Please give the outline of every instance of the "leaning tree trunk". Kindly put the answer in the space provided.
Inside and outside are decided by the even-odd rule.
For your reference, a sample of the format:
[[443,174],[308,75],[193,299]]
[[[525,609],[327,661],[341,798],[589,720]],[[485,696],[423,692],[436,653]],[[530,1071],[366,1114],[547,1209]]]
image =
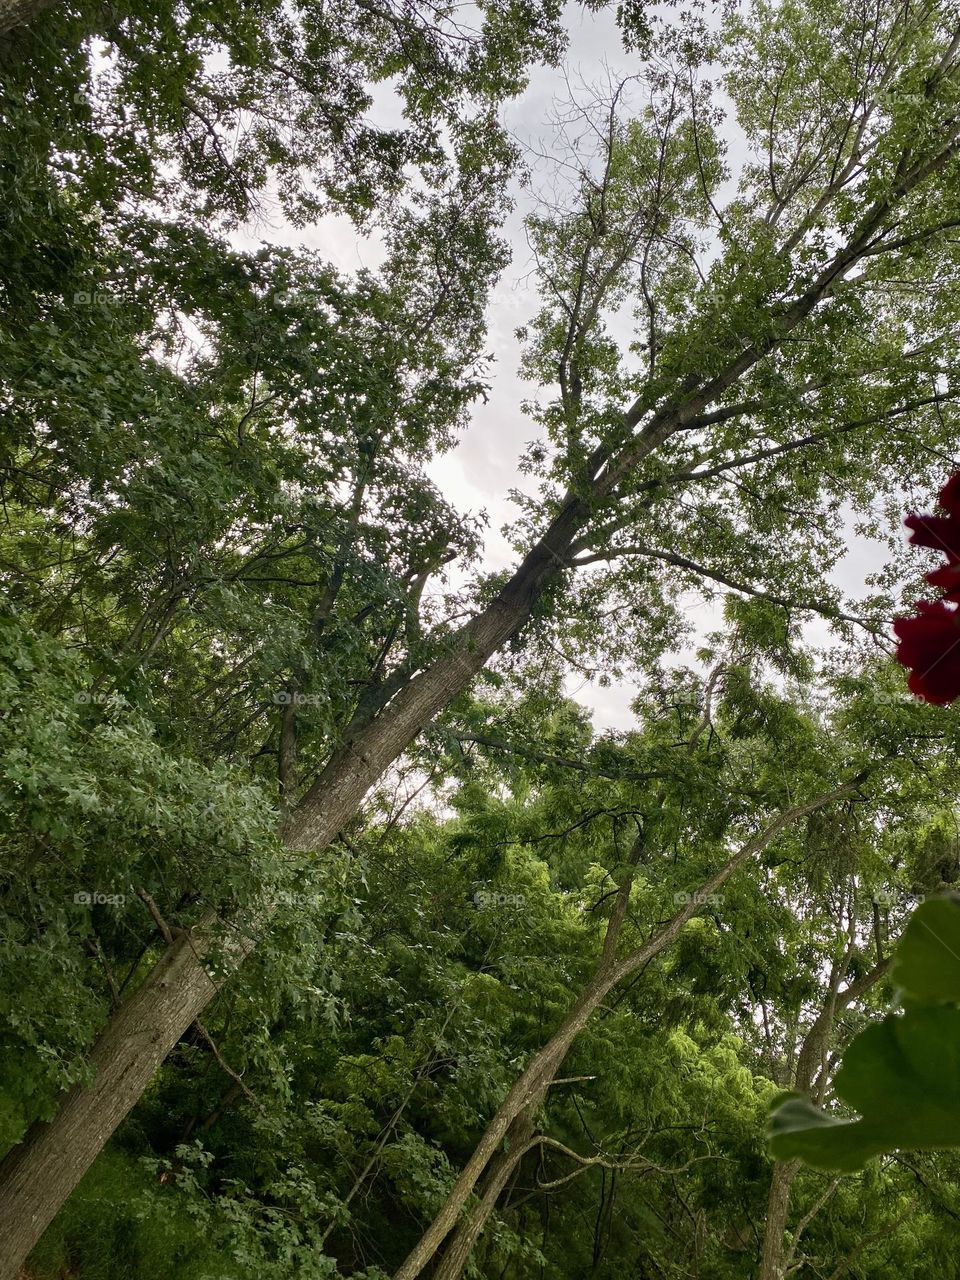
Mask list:
[[95,1078],[89,1086],[75,1086],[66,1096],[53,1123],[36,1122],[23,1142],[10,1153],[0,1170],[0,1201],[3,1211],[0,1257],[4,1276],[15,1277],[28,1254],[61,1205],[140,1096],[174,1043],[210,1000],[216,989],[202,962],[205,930],[195,936],[186,931],[173,942],[138,991],[118,1009],[90,1056]]
[[[889,958],[878,961],[874,967],[850,983],[841,991],[832,989],[825,1004],[804,1038],[794,1076],[794,1090],[805,1093],[810,1093],[818,1076],[817,1100],[821,1101],[826,1089],[823,1065],[837,1013],[865,994],[885,976],[890,964]],[[772,1169],[758,1276],[758,1280],[783,1280],[790,1261],[786,1245],[785,1235],[790,1214],[792,1185],[802,1166],[802,1161],[774,1161]]]
[[[129,1112],[157,1068],[212,997],[215,990],[202,961],[214,938],[207,928],[196,927],[193,951],[177,950],[175,966],[166,954],[137,995],[137,1013],[131,1021],[124,1006],[114,1015],[90,1056],[99,1073],[110,1063],[109,1085],[91,1087],[89,1100],[67,1095],[55,1119],[42,1129],[36,1125],[0,1164],[0,1280],[16,1280],[27,1256],[112,1133]],[[437,714],[468,686],[492,655],[523,626],[547,584],[568,567],[575,538],[612,491],[616,479],[603,448],[598,448],[587,462],[584,494],[568,493],[548,527],[492,602],[448,641],[446,653],[402,687],[377,716],[345,740],[284,823],[283,838],[290,850],[319,852],[326,848],[355,814],[368,791]],[[658,447],[680,421],[702,406],[704,393],[699,391],[680,406],[656,413],[618,460],[623,465],[628,454],[634,465]],[[623,416],[626,427],[636,427],[645,409],[639,402]],[[47,1175],[52,1152],[61,1170],[56,1180]],[[136,1030],[141,1023],[152,1028],[149,1040]]]
[[[215,920],[206,919],[168,948],[140,989],[112,1017],[90,1055],[95,1074],[91,1086],[78,1086],[66,1095],[53,1121],[35,1125],[0,1165],[0,1280],[15,1280],[33,1247],[119,1124],[127,1116],[163,1060],[218,990],[203,963],[216,938]],[[283,833],[286,845],[296,851],[320,851],[327,847],[356,812],[368,790],[436,714],[472,680],[488,659],[525,621],[544,584],[559,570],[563,548],[568,548],[588,510],[580,498],[571,498],[495,600],[455,636],[447,653],[413,679],[393,699],[382,713],[341,747],[289,817]],[[252,950],[252,945],[235,945],[230,955],[220,957],[223,977]]]
[[[596,977],[585,989],[568,1014],[560,1028],[534,1057],[511,1088],[489,1124],[435,1219],[394,1275],[394,1280],[415,1280],[430,1262],[457,1223],[479,1180],[521,1116],[535,1113],[572,1044],[616,981],[616,974],[608,973]],[[485,1212],[470,1235],[469,1245],[471,1249],[492,1208]]]
[[[778,834],[795,821],[852,792],[863,778],[863,773],[852,782],[780,814],[739,849],[666,924],[642,945],[619,960],[615,956],[621,927],[628,908],[632,877],[619,890],[606,932],[601,959],[592,978],[572,1006],[558,1030],[534,1056],[508,1092],[432,1223],[393,1276],[393,1280],[415,1280],[428,1267],[450,1233],[455,1229],[476,1185],[520,1116],[535,1114],[572,1045],[610,992],[676,941],[685,924],[701,909],[700,904],[708,899],[748,860],[767,847]],[[480,1204],[474,1223],[468,1217],[465,1235],[472,1247],[494,1206]]]
[[502,1150],[489,1166],[480,1200],[472,1212],[461,1223],[445,1249],[439,1266],[434,1274],[433,1280],[460,1280],[475,1245],[511,1176],[530,1147],[534,1130],[533,1113],[536,1107],[528,1107],[517,1118],[509,1130]]

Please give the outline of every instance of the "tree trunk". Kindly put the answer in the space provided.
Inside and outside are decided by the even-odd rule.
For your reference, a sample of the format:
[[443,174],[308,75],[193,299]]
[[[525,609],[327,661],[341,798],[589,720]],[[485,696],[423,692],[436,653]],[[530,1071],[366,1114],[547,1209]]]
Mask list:
[[124,1120],[181,1034],[201,1012],[217,989],[203,963],[203,950],[212,940],[211,926],[194,934],[184,932],[169,946],[142,986],[117,1010],[90,1056],[95,1075],[90,1086],[75,1086],[64,1099],[52,1123],[36,1122],[22,1143],[9,1154],[0,1168],[0,1202],[3,1212],[0,1234],[0,1274],[15,1280],[30,1251],[119,1124]]
[[481,1199],[474,1209],[460,1224],[444,1253],[433,1280],[460,1280],[471,1253],[512,1173],[529,1149],[534,1130],[532,1115],[535,1108],[531,1107],[523,1111],[513,1123],[505,1140],[505,1147],[492,1162],[488,1170]]
[[765,1222],[762,1252],[758,1280],[783,1280],[784,1272],[785,1234],[791,1206],[791,1186],[800,1168],[800,1161],[775,1161],[772,1170]]
[[[540,1104],[572,1044],[617,979],[610,973],[594,978],[575,1003],[559,1029],[534,1057],[508,1092],[466,1164],[438,1214],[395,1274],[393,1280],[415,1280],[429,1263],[454,1227],[482,1175],[522,1113],[532,1114]],[[470,1249],[489,1215],[489,1210],[470,1234]]]
[[765,848],[783,830],[794,821],[850,793],[863,778],[859,778],[809,802],[780,814],[747,843],[662,927],[644,944],[617,961],[616,948],[620,929],[628,908],[631,878],[619,891],[605,936],[601,961],[590,981],[570,1009],[560,1027],[534,1057],[509,1090],[433,1222],[394,1275],[393,1280],[415,1280],[428,1265],[458,1221],[476,1185],[511,1128],[523,1112],[532,1115],[543,1100],[556,1073],[576,1039],[609,992],[672,944],[688,921],[701,909],[700,904],[721,887],[744,862]]
[[[170,1050],[211,1000],[217,989],[202,963],[214,940],[214,920],[210,917],[192,930],[189,945],[182,938],[166,951],[142,987],[112,1017],[90,1055],[96,1075],[90,1087],[77,1087],[66,1095],[53,1122],[34,1125],[19,1146],[11,1150],[0,1165],[0,1280],[15,1280],[33,1247],[118,1125],[125,1118]],[[503,642],[523,624],[544,585],[561,568],[563,547],[568,547],[588,509],[580,499],[571,498],[492,604],[459,632],[446,655],[412,679],[379,716],[338,750],[287,821],[283,840],[294,851],[322,851],[356,812],[368,790],[436,714],[464,688]],[[228,971],[240,964],[253,945],[243,944],[224,957]]]
[[[817,1090],[817,1100],[822,1101],[827,1082],[822,1067],[837,1014],[865,994],[885,976],[890,964],[890,958],[879,960],[873,968],[850,983],[841,991],[831,990],[824,1007],[811,1025],[804,1039],[798,1058],[793,1089],[806,1093],[811,1093],[819,1071],[820,1079]],[[782,1280],[790,1258],[786,1249],[785,1234],[790,1213],[792,1184],[801,1168],[802,1161],[775,1161],[772,1168],[758,1280]]]
[[583,499],[570,496],[547,530],[491,604],[453,637],[448,651],[403,686],[371,723],[358,730],[339,747],[324,770],[300,801],[284,829],[284,840],[293,850],[323,850],[355,813],[368,791],[419,734],[467,686],[495,652],[522,627],[547,583],[565,567],[571,544],[590,512]]
[[57,0],[0,0],[0,37],[17,27],[27,24],[40,14],[53,6]]

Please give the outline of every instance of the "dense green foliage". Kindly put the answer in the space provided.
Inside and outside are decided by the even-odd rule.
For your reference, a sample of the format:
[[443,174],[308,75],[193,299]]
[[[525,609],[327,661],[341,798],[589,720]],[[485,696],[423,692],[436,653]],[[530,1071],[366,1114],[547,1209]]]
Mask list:
[[[425,811],[401,823],[386,808],[332,861],[289,878],[267,951],[221,999],[205,1027],[244,1087],[232,1081],[198,1033],[185,1039],[109,1155],[91,1172],[39,1252],[40,1275],[67,1258],[80,1275],[287,1276],[387,1274],[441,1196],[525,1054],[535,1050],[595,961],[609,886],[639,820],[649,849],[632,897],[631,926],[642,936],[696,889],[722,849],[788,788],[794,800],[867,751],[851,735],[851,716],[877,715],[863,689],[832,723],[811,716],[739,667],[728,669],[711,731],[691,761],[685,743],[704,693],[690,677],[647,708],[636,734],[590,745],[581,713],[499,693],[479,711],[518,735],[526,725],[559,757],[571,752],[607,777],[491,751],[448,762],[456,783],[443,821]],[[578,1042],[541,1122],[550,1140],[620,1167],[579,1170],[560,1150],[547,1147],[519,1173],[511,1201],[487,1236],[479,1264],[488,1274],[579,1274],[616,1275],[640,1261],[653,1274],[682,1274],[695,1264],[721,1275],[748,1275],[765,1209],[764,1114],[809,1016],[826,998],[825,970],[842,955],[852,976],[873,963],[872,910],[901,890],[890,864],[934,882],[931,814],[957,783],[953,767],[940,780],[926,731],[940,713],[915,709],[912,755],[888,763],[828,825],[795,830],[705,907],[679,944],[614,999]],[[16,1005],[18,1049],[6,1095],[29,1107],[68,1077],[83,1041],[77,998],[110,997],[101,963],[123,980],[149,925],[128,886],[144,883],[167,903],[176,896],[178,866],[161,863],[163,778],[150,777],[157,803],[149,814],[112,811],[102,782],[71,773],[68,729],[62,711],[55,722],[60,749],[53,812],[74,794],[76,882],[128,887],[126,903],[77,906],[35,886],[31,909],[51,922],[39,939],[23,921],[17,987],[34,992],[35,1008]],[[881,1229],[894,1196],[905,1203],[930,1181],[908,1233],[868,1254],[871,1275],[901,1275],[956,1247],[952,1219],[938,1212],[952,1165],[889,1165],[836,1193],[803,1246],[812,1256],[839,1257],[859,1245],[864,1212]],[[88,851],[127,845],[141,824],[152,838],[120,880]],[[219,852],[240,836],[255,848],[261,814],[212,815]],[[119,786],[134,793],[145,768],[127,736],[109,763]],[[40,675],[32,669],[18,683],[48,722]],[[827,1185],[811,1173],[798,1192],[798,1212],[811,1205]],[[223,779],[203,780],[179,807],[222,793]],[[183,892],[211,893],[195,854]],[[76,955],[74,970],[49,972],[63,952]],[[847,951],[854,924],[864,939]]]
[[[616,15],[637,79],[572,103],[547,153],[555,189],[526,218],[541,304],[518,334],[530,390],[527,490],[509,534],[520,558],[571,508],[581,519],[476,678],[464,622],[502,607],[505,577],[483,565],[483,517],[463,512],[430,478],[494,378],[485,334],[489,290],[511,259],[502,226],[526,170],[501,114],[535,66],[574,54],[555,3],[262,5],[147,2],[121,10],[74,0],[38,10],[0,39],[0,410],[0,1154],[61,1113],[64,1090],[92,1081],[91,1047],[185,930],[214,929],[209,965],[221,985],[45,1233],[29,1264],[29,1280],[380,1280],[394,1274],[440,1214],[515,1084],[603,977],[618,970],[492,1154],[458,1232],[504,1167],[459,1274],[513,1280],[960,1276],[957,974],[930,953],[924,928],[960,951],[952,901],[923,899],[960,884],[960,720],[909,698],[889,655],[889,616],[917,594],[921,566],[900,555],[902,511],[929,501],[959,449],[960,42],[949,5],[793,0],[649,14],[629,2]],[[461,664],[467,673],[408,736],[328,846],[308,854],[285,843],[285,823],[316,782],[428,675]],[[376,270],[339,271],[306,242],[320,216],[338,216],[383,247]],[[631,688],[623,729],[601,733],[569,693],[571,673]],[[836,576],[854,529],[875,539],[867,591],[848,599]],[[248,245],[272,210],[305,246]],[[767,1150],[766,1115],[786,1090],[789,1125]],[[914,1072],[882,1074],[892,1044]],[[717,606],[704,627],[690,593]],[[233,972],[238,937],[258,944]]]

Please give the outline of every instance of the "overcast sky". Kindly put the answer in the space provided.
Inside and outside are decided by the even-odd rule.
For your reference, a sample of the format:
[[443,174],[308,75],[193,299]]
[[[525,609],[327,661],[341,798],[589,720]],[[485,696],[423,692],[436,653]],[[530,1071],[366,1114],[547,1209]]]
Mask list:
[[[521,401],[534,390],[518,376],[519,349],[514,330],[537,313],[539,302],[531,272],[532,265],[523,230],[523,218],[532,206],[538,178],[535,168],[533,190],[516,190],[516,207],[504,229],[514,257],[490,299],[488,349],[494,356],[488,401],[475,406],[470,425],[455,449],[431,462],[429,473],[446,497],[462,512],[486,511],[490,519],[485,542],[485,568],[493,571],[511,565],[515,557],[500,530],[517,515],[507,495],[511,489],[530,489],[530,478],[519,473],[518,461],[538,428],[521,412]],[[535,70],[525,93],[503,110],[504,123],[521,145],[549,151],[552,145],[550,119],[553,106],[569,97],[569,86],[600,84],[630,76],[640,70],[641,61],[623,50],[613,14],[608,9],[594,15],[568,5],[567,15],[570,44],[563,68]],[[308,229],[293,229],[280,218],[266,218],[240,237],[245,244],[267,241],[316,249],[343,271],[377,267],[381,256],[376,238],[360,237],[346,219],[328,217]],[[601,688],[572,677],[567,690],[592,711],[596,729],[627,728],[633,721],[628,705],[636,691],[632,685]],[[883,564],[885,548],[854,535],[851,529],[848,555],[834,576],[846,594],[860,594],[864,576]],[[720,611],[689,593],[687,607],[700,635],[716,627]],[[733,131],[727,133],[728,159],[735,171],[744,149]],[[808,638],[815,643],[828,643],[828,624],[818,619],[807,627]],[[395,106],[382,94],[370,114],[387,122]]]

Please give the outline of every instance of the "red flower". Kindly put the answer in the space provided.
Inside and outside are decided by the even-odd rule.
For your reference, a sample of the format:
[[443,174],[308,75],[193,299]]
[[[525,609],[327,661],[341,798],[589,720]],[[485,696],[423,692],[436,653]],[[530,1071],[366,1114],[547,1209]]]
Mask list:
[[939,504],[948,516],[933,516],[912,514],[906,517],[904,524],[913,531],[910,542],[914,545],[945,551],[951,564],[960,560],[960,471],[951,477],[938,494]]
[[947,558],[946,563],[927,575],[926,581],[944,592],[943,598],[934,602],[919,602],[917,616],[895,619],[893,628],[899,640],[896,657],[905,666],[912,669],[907,685],[917,696],[935,704],[944,705],[960,697],[960,609],[950,608],[946,602],[960,604],[960,472],[956,472],[940,491],[939,502],[947,516],[909,515],[904,522],[912,531],[911,544],[943,551]]
[[940,588],[944,591],[944,599],[960,603],[960,561],[956,562],[950,562],[931,572],[926,575],[926,581],[932,586]]
[[945,484],[938,495],[938,500],[941,507],[951,515],[960,515],[960,472],[956,472]]
[[938,705],[944,705],[960,697],[960,611],[950,608],[942,601],[931,602],[924,601],[918,604],[918,616],[899,618],[894,621],[894,630],[899,640],[896,657],[903,665],[912,669],[907,685],[916,696]]
[[946,517],[910,514],[904,521],[905,525],[913,531],[909,540],[913,545],[926,547],[944,552],[952,562],[960,560],[960,518],[953,516]]

